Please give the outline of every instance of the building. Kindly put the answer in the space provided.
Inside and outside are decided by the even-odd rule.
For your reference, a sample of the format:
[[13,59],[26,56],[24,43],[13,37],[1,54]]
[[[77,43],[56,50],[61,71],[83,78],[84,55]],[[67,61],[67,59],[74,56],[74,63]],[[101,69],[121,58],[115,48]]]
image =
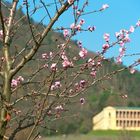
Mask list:
[[106,107],[98,114],[93,117],[93,130],[123,130],[123,129],[128,130],[140,130],[140,107],[113,107],[109,106],[107,107]]

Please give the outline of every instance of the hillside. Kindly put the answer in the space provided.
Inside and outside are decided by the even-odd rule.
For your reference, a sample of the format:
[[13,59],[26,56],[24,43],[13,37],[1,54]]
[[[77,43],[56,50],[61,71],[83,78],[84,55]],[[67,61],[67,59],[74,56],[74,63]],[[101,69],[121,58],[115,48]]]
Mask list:
[[[61,119],[49,120],[49,128],[53,128],[53,129],[58,131],[58,134],[63,133],[86,133],[90,131],[92,127],[92,116],[99,112],[104,107],[109,105],[114,106],[140,106],[140,85],[139,87],[140,79],[140,72],[138,71],[134,74],[129,74],[131,73],[127,70],[113,76],[110,80],[106,80],[99,83],[94,86],[89,88],[86,93],[79,96],[74,99],[69,101],[67,108],[68,111],[64,113],[64,117],[60,118]],[[57,51],[57,44],[62,44],[65,40],[61,32],[56,32],[52,30],[48,36],[44,40],[42,47],[40,47],[39,51],[34,58],[36,59],[41,57],[41,54],[44,52]],[[20,23],[21,27],[18,31],[11,46],[15,47],[15,45],[19,51],[22,48],[26,41],[31,37],[31,33],[29,31],[29,26],[27,23],[26,18],[23,18]],[[126,66],[116,64],[113,59],[108,59],[104,64],[98,75],[103,75],[117,69],[121,68]],[[39,66],[38,62],[32,61],[22,70],[18,73],[22,74],[25,78],[32,74],[34,70]],[[67,48],[67,51],[70,58],[73,58],[79,50],[77,46],[76,41],[71,40],[71,48]],[[36,23],[32,18],[32,23],[35,28],[35,32],[42,31],[45,26],[41,23]],[[19,8],[16,17],[18,19],[24,16],[23,12]],[[42,130],[41,132],[45,135],[54,133],[56,132],[49,130]],[[84,105],[79,104],[79,97],[84,97],[86,101]],[[95,56],[95,52],[89,52],[88,58]],[[24,107],[28,107],[30,102],[24,103]],[[45,71],[41,71],[40,75],[45,76]],[[7,10],[5,9],[4,15],[7,16]],[[14,54],[16,53],[11,48],[11,53]],[[124,95],[128,95],[128,97],[124,99]],[[23,104],[16,106],[18,107],[23,106]],[[32,86],[37,86],[38,88],[37,84]]]

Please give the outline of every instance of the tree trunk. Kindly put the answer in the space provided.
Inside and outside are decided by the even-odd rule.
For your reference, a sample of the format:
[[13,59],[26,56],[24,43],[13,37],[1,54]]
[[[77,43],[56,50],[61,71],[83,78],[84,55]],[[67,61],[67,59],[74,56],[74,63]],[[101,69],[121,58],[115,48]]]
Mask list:
[[4,138],[4,136],[6,132],[6,128],[8,119],[7,117],[8,111],[10,111],[8,107],[9,102],[10,104],[11,92],[11,78],[10,74],[7,74],[10,72],[6,71],[8,72],[5,72],[4,79],[4,84],[3,91],[1,97],[1,102],[2,106],[0,112],[0,140],[3,140]]
[[7,122],[8,121],[4,118],[6,118],[6,113],[7,111],[3,108],[2,107],[0,114],[1,112],[0,116],[1,114],[0,118],[1,116],[0,121],[0,140],[3,140],[6,130]]

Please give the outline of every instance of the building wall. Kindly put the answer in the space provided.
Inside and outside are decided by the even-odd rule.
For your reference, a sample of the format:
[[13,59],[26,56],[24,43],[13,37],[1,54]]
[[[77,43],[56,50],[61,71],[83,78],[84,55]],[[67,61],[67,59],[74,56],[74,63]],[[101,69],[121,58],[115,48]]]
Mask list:
[[[93,118],[93,129],[96,130],[102,129],[100,130],[112,129],[112,127],[114,127],[116,121],[114,120],[115,118],[115,109],[112,107],[107,107],[102,110],[104,111],[102,111],[94,117]],[[112,121],[113,120],[115,121]]]
[[105,125],[104,122],[104,111],[101,112],[94,117],[93,120],[93,129],[95,130],[99,130],[97,129],[103,128],[103,130]]
[[93,118],[93,130],[110,130],[108,129],[115,130],[124,130],[122,129],[131,130],[140,130],[140,108],[138,109],[132,108],[134,109],[128,108],[119,108],[111,107],[107,107],[102,110],[104,111],[102,111],[94,117]]
[[140,110],[138,110],[132,109],[134,110],[126,109],[128,110],[123,109],[120,109],[116,110],[116,129],[121,130],[121,129],[132,130],[140,130]]
[[104,128],[109,129],[111,129],[115,127],[116,125],[116,116],[115,118],[116,114],[115,112],[117,111],[112,107],[106,107],[104,110],[105,113],[104,118],[104,122],[106,123],[106,127]]

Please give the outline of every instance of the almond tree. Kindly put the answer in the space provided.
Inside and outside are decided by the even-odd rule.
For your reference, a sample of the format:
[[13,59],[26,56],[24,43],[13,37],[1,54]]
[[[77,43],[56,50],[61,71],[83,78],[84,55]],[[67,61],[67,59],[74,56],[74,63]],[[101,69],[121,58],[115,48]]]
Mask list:
[[[54,119],[60,117],[66,109],[65,108],[70,99],[86,92],[87,89],[92,86],[101,81],[109,79],[114,75],[126,69],[130,69],[131,74],[135,72],[133,68],[139,64],[138,60],[127,68],[118,69],[104,75],[98,75],[98,73],[102,67],[103,62],[106,61],[104,54],[112,47],[116,45],[120,45],[120,54],[116,59],[117,63],[122,63],[122,57],[124,56],[126,48],[124,45],[130,41],[129,35],[134,32],[135,29],[140,26],[140,21],[137,22],[135,26],[131,26],[129,30],[122,30],[116,34],[116,40],[112,42],[110,40],[110,36],[107,32],[104,35],[105,44],[103,44],[102,49],[98,54],[88,57],[88,51],[83,47],[82,42],[78,41],[77,46],[70,40],[80,32],[94,32],[96,28],[91,25],[86,28],[82,28],[85,22],[83,16],[97,12],[101,12],[109,7],[106,3],[98,10],[88,12],[84,9],[88,6],[88,0],[83,1],[79,0],[54,0],[51,2],[47,2],[44,0],[39,0],[37,4],[36,4],[35,0],[27,1],[29,0],[13,0],[10,6],[0,0],[0,36],[1,50],[0,55],[1,60],[0,65],[0,82],[1,86],[0,91],[0,139],[9,139],[11,140],[15,138],[16,134],[25,129],[29,128],[30,132],[29,132],[26,140],[38,138],[39,133],[33,134],[40,127],[47,127],[47,123],[46,118]],[[71,12],[74,20],[68,27],[59,27],[54,29],[53,27],[62,14],[66,12]],[[63,35],[63,40],[53,40],[53,48],[49,48],[46,37],[47,38],[52,31],[61,31]],[[32,16],[41,9],[44,9],[46,16],[42,19],[40,19],[40,23],[32,23]],[[18,17],[19,8],[24,8],[26,12],[22,17]],[[39,26],[45,18],[49,21],[47,25]],[[48,8],[51,4],[54,8],[53,14]],[[84,98],[80,98],[81,104],[84,104],[85,100]],[[6,16],[3,11],[5,7],[8,13]],[[70,51],[72,47],[76,48],[74,53]],[[5,133],[9,128],[11,129],[10,133]],[[22,26],[26,24],[27,28],[25,30]],[[24,29],[27,34],[21,34]]]

